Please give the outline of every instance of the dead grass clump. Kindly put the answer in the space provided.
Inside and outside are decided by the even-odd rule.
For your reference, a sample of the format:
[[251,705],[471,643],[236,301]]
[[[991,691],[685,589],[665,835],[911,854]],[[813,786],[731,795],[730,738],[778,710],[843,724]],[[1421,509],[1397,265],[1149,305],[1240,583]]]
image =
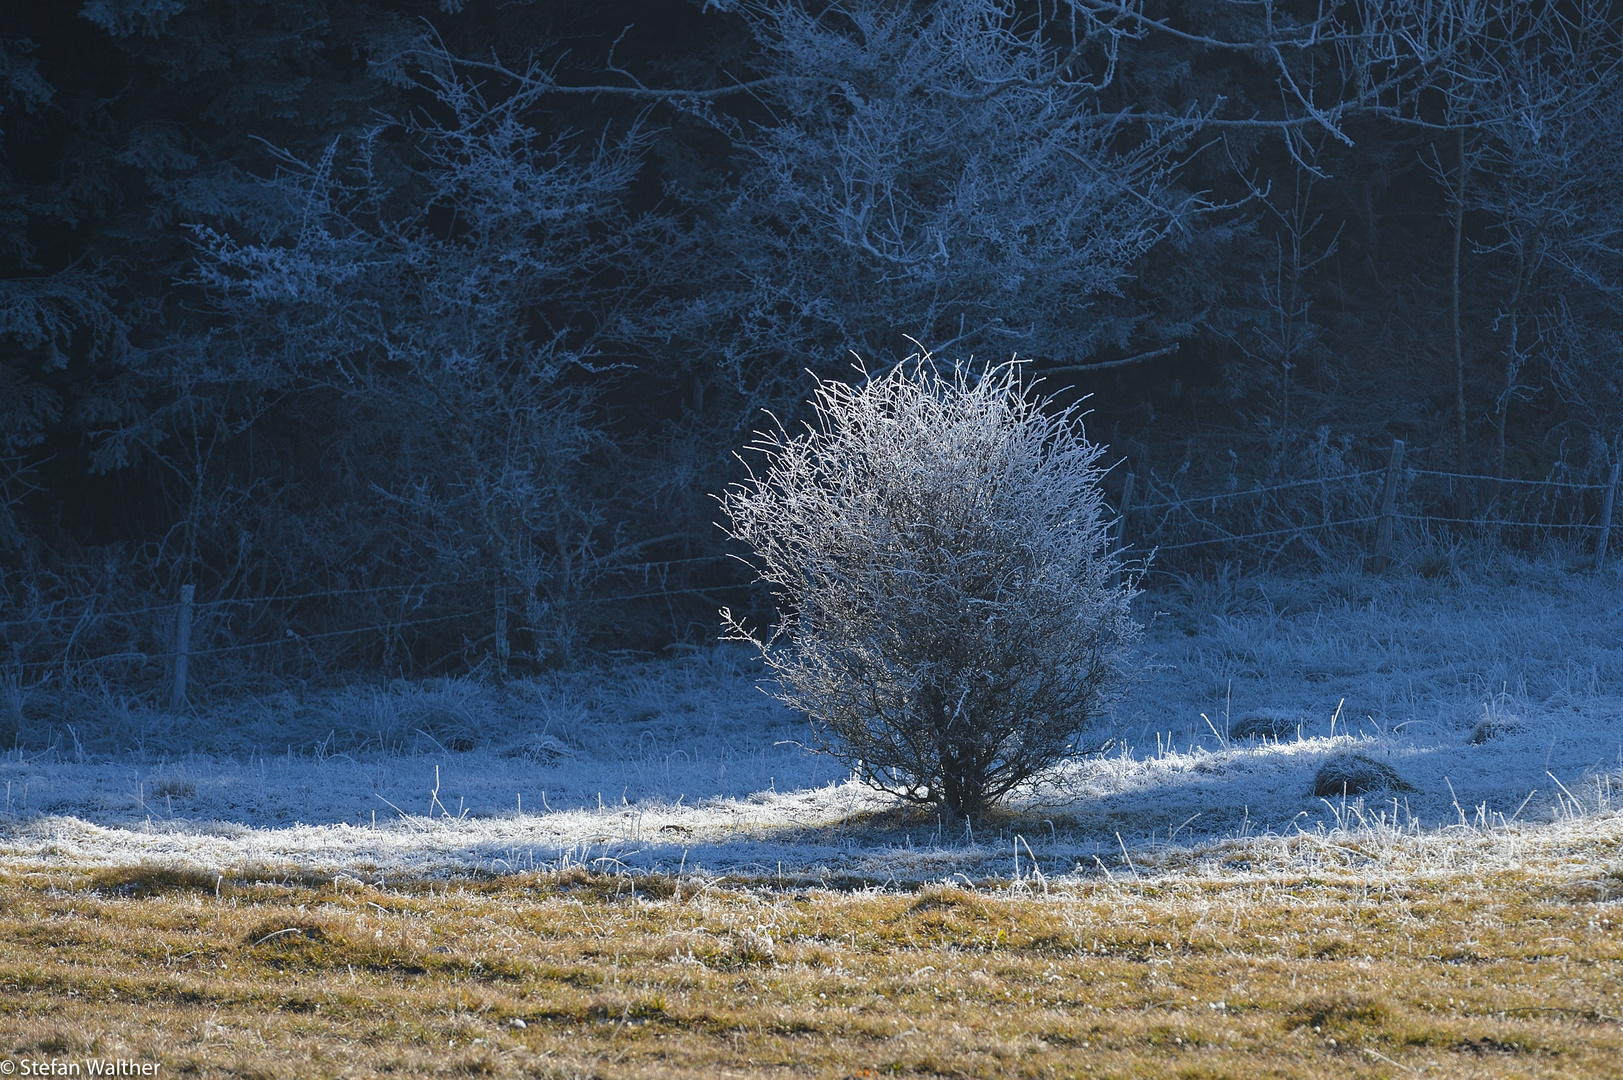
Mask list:
[[633,900],[639,897],[655,896],[661,898],[675,894],[676,886],[667,879],[653,877],[645,878],[619,874],[595,873],[577,864],[564,867],[556,871],[536,875],[537,885],[544,894],[608,900]]
[[88,1048],[89,1044],[81,1043],[69,1034],[58,1031],[46,1035],[38,1040],[32,1048],[49,1055],[64,1055],[76,1050]]
[[175,773],[160,776],[152,779],[149,790],[154,798],[184,798],[196,794],[196,781],[183,773]]
[[677,894],[677,884],[672,878],[662,875],[647,875],[636,878],[633,883],[634,891],[646,898],[656,900],[668,900]]
[[[1615,872],[1605,877],[1567,883],[1554,889],[1554,896],[1560,900],[1571,903],[1605,903],[1623,898],[1623,872]],[[1603,920],[1609,927],[1611,920]]]
[[1328,759],[1315,774],[1313,794],[1320,797],[1354,796],[1381,791],[1416,791],[1414,787],[1404,780],[1395,769],[1366,755],[1358,753],[1343,753]]
[[770,933],[762,930],[747,929],[729,934],[721,939],[725,946],[720,955],[727,965],[735,967],[769,965],[776,961],[776,947]]
[[218,875],[195,869],[161,865],[140,864],[136,866],[101,869],[91,873],[85,887],[94,891],[114,896],[130,898],[144,898],[180,892],[202,892],[214,894],[223,883],[222,878]]
[[1415,571],[1423,578],[1432,579],[1453,578],[1457,576],[1458,570],[1454,551],[1431,551],[1423,554],[1413,562]]
[[1321,940],[1314,943],[1305,951],[1305,955],[1318,959],[1334,959],[1354,955],[1357,947],[1355,943],[1343,937],[1335,937],[1329,939]]
[[325,930],[318,926],[283,926],[279,928],[269,928],[269,924],[261,924],[248,932],[245,942],[250,948],[262,946],[273,941],[283,945],[302,941],[323,942],[329,940]]
[[1227,737],[1232,741],[1244,741],[1258,739],[1284,740],[1298,735],[1304,721],[1300,715],[1286,710],[1265,709],[1249,713],[1231,725]]
[[594,1019],[608,1021],[634,1021],[647,1022],[667,1019],[667,1001],[663,994],[640,995],[631,999],[616,998],[612,999],[599,999],[585,1012]]
[[[237,1061],[230,1066],[228,1072],[236,1080],[281,1080],[286,1074],[269,1062],[255,1061]],[[194,1059],[188,1063],[182,1063],[178,1071],[184,1074],[200,1073],[205,1071],[201,1060]],[[191,1064],[196,1067],[188,1068],[186,1064]]]
[[702,930],[668,936],[656,944],[651,956],[668,961],[696,963],[715,970],[734,971],[752,967],[770,967],[778,961],[778,947],[769,930],[758,927],[745,927],[714,933]]
[[1299,1005],[1288,1013],[1285,1024],[1288,1031],[1306,1027],[1318,1032],[1329,1030],[1345,1034],[1350,1028],[1378,1026],[1386,1022],[1392,1014],[1386,1001],[1371,997],[1354,995],[1312,999]]
[[938,884],[925,887],[907,907],[908,914],[944,909],[952,909],[977,918],[985,919],[990,917],[986,903],[977,894],[953,884]]
[[1480,1038],[1459,1040],[1452,1044],[1451,1049],[1479,1054],[1495,1053],[1500,1054],[1512,1054],[1535,1053],[1540,1049],[1536,1044],[1529,1045],[1517,1040],[1502,1040],[1489,1037],[1478,1037]]
[[256,922],[242,932],[235,951],[239,959],[284,971],[313,973],[332,972],[380,974],[409,977],[430,976],[455,980],[470,979],[480,982],[510,982],[523,977],[529,966],[511,957],[468,957],[450,946],[412,932],[413,913],[408,910],[380,912],[373,907],[373,917],[348,924],[331,917],[315,922],[304,912],[295,912],[300,918]]
[[484,1052],[464,1057],[454,1065],[453,1072],[460,1075],[484,1077],[485,1076],[496,1076],[500,1070],[499,1060],[488,1053]]
[[341,955],[351,951],[343,947],[348,943],[335,939],[320,925],[267,921],[254,924],[242,937],[239,955],[250,954],[254,962],[280,969],[293,969],[310,971],[333,967]]

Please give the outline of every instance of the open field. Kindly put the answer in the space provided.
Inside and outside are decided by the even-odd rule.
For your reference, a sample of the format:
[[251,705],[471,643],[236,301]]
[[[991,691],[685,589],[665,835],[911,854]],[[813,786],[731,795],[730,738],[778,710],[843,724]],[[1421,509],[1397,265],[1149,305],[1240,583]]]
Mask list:
[[373,887],[352,878],[269,881],[138,870],[9,873],[0,884],[0,1050],[18,1062],[112,1057],[163,1062],[163,1075],[298,1077],[398,1074],[565,1077],[666,1075],[1264,1077],[1269,1076],[1616,1077],[1623,1057],[1623,906],[1615,901],[1623,882],[1547,882],[1520,874],[1450,875],[1388,888],[1301,878],[1239,884],[1093,884],[1060,893],[932,887],[917,893],[777,891],[571,872]]
[[[304,1076],[405,1072],[545,1076],[794,1071],[840,1077],[877,1070],[954,1075],[1623,1076],[1623,930],[1623,584],[1617,576],[1500,558],[1435,562],[1435,576],[1339,574],[1184,582],[1143,598],[1148,631],[1135,683],[1094,730],[1095,748],[973,826],[895,804],[850,783],[832,760],[807,753],[808,728],[757,690],[747,658],[727,649],[497,687],[466,679],[238,699],[176,717],[110,698],[10,686],[0,698],[13,749],[0,760],[0,1050],[21,1058],[147,1055],[173,1073]],[[1324,769],[1355,754],[1390,772],[1365,794],[1320,795]]]

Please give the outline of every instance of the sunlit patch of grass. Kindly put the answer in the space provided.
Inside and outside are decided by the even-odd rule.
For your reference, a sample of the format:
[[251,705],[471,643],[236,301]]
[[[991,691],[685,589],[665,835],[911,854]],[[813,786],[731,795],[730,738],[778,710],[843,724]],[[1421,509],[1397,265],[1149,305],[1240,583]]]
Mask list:
[[315,1075],[608,1076],[786,1073],[833,1077],[908,1075],[1268,1077],[1273,1076],[1609,1076],[1623,1057],[1623,910],[1600,894],[1519,874],[1465,875],[1387,887],[1288,880],[1216,883],[1116,881],[1050,891],[934,886],[912,893],[760,890],[706,881],[563,874],[367,885],[350,876],[208,875],[149,866],[0,876],[0,1055],[37,1060],[124,1057],[164,1063],[161,1075],[290,1077]]

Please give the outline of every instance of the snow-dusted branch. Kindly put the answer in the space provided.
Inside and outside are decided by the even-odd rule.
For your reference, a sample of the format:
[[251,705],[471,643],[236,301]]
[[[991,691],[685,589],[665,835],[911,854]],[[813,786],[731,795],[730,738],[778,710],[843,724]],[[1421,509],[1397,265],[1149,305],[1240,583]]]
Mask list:
[[1027,397],[1016,365],[941,373],[923,356],[857,386],[823,381],[815,398],[816,422],[801,435],[769,434],[755,445],[767,463],[721,499],[731,535],[751,547],[755,568],[777,595],[782,623],[769,638],[757,638],[724,612],[733,635],[756,641],[790,704],[811,716],[829,749],[877,788],[973,815],[1077,749],[1082,729],[1097,715],[1121,654],[1137,633],[1127,611],[1132,592],[1108,547],[1109,515],[1099,488],[1101,448],[1085,441],[1076,415]]

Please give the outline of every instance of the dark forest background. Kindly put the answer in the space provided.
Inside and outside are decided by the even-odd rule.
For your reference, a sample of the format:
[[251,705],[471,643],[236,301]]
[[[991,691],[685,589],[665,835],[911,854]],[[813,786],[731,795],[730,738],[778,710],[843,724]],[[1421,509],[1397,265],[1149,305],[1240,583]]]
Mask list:
[[[706,0],[13,0],[0,6],[0,651],[17,680],[101,679],[136,688],[162,683],[180,586],[196,585],[195,647],[215,688],[277,678],[561,665],[613,650],[654,651],[713,638],[718,604],[748,605],[748,570],[727,556],[713,498],[743,468],[735,454],[762,424],[800,418],[814,379],[886,369],[923,345],[945,359],[1022,357],[1063,402],[1090,394],[1088,432],[1141,477],[1193,494],[1381,467],[1395,437],[1427,468],[1494,477],[1598,483],[1622,454],[1623,12],[1610,3],[1489,0],[853,1]],[[1496,496],[1478,484],[1435,512],[1468,521]]]

